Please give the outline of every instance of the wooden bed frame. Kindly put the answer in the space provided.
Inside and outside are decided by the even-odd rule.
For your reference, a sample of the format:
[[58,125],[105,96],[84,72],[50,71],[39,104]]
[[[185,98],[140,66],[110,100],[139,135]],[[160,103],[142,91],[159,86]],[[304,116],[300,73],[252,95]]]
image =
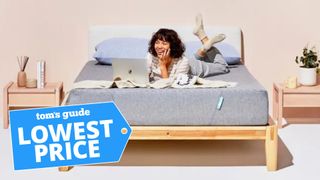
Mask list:
[[[263,126],[132,126],[132,133],[129,140],[264,140],[265,142],[266,165],[268,171],[277,171],[277,150],[278,146],[277,125],[273,124],[271,117],[269,120],[269,125]],[[64,167],[59,167],[59,171],[69,171],[73,166],[62,166]]]
[[[132,132],[130,140],[265,140],[265,145],[266,163],[268,171],[273,171],[277,170],[277,151],[278,145],[277,126],[270,117],[269,119],[269,125],[261,126],[132,126]],[[193,28],[184,26],[175,26],[160,25],[156,26],[95,26],[90,28],[89,35],[88,60],[93,60],[93,55],[95,51],[95,46],[99,43],[108,38],[121,37],[133,37],[140,38],[151,37],[151,36],[155,29],[159,29],[161,27],[167,27],[176,30],[180,36],[186,41],[197,41],[196,37],[191,33]],[[206,26],[206,32],[209,34],[213,34],[224,33],[227,38],[223,41],[233,47],[236,52],[240,55],[242,64],[244,64],[242,33],[240,28],[236,27],[214,27]],[[59,167],[59,171],[67,171],[71,169],[71,166]]]

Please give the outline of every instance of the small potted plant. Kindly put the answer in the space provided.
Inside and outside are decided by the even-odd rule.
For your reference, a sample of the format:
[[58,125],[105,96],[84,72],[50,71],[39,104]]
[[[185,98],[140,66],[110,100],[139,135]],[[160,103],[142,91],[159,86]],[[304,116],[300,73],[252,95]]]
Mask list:
[[299,81],[301,85],[311,86],[317,84],[317,67],[319,66],[319,62],[316,49],[317,48],[313,47],[310,49],[307,47],[306,46],[303,50],[303,55],[300,57],[296,56],[295,62],[300,65],[300,74]]

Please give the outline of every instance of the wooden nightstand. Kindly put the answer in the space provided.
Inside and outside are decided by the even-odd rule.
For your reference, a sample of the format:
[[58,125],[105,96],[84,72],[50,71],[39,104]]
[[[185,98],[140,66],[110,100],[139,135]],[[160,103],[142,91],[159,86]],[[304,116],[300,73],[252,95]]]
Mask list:
[[274,120],[277,120],[278,127],[282,129],[283,108],[286,107],[320,107],[320,85],[312,86],[300,86],[294,89],[285,88],[283,84],[278,84],[274,83],[273,86],[273,116]]
[[30,108],[43,107],[58,106],[61,104],[63,97],[63,82],[50,83],[46,83],[45,88],[25,88],[17,87],[17,83],[10,82],[5,86],[3,100],[4,98],[4,109],[3,113],[4,115],[3,120],[4,124],[4,128],[7,129],[9,125],[9,121],[8,112],[9,110],[18,109]]

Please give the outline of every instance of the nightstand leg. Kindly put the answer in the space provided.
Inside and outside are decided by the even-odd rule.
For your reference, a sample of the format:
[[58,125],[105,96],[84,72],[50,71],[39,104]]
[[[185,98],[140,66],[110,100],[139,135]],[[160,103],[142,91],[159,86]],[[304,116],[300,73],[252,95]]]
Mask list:
[[10,82],[4,87],[3,92],[3,125],[4,129],[7,129],[9,127],[9,123],[8,110],[9,110],[8,103],[8,89],[13,83],[14,82]]
[[9,120],[8,113],[8,109],[7,105],[4,105],[3,114],[3,125],[4,129],[7,129],[9,126]]
[[61,172],[66,172],[70,171],[73,167],[74,166],[62,166],[57,169]]
[[273,121],[277,121],[275,123],[277,122],[278,118],[278,112],[279,114],[278,109],[278,104],[279,106],[278,99],[278,92],[274,84],[273,89],[273,105],[272,103],[273,111],[273,117],[272,115]]
[[278,124],[278,128],[282,128],[282,124],[283,112],[283,93],[281,89],[278,91],[278,108],[277,106],[278,110],[278,118],[277,120]]
[[277,87],[274,83],[273,88],[273,117],[274,121],[276,121],[278,128],[282,128],[282,90],[277,88]]
[[266,156],[266,162],[268,171],[276,171],[277,169],[277,164],[278,146],[278,145],[277,126],[268,126],[266,130],[265,150]]

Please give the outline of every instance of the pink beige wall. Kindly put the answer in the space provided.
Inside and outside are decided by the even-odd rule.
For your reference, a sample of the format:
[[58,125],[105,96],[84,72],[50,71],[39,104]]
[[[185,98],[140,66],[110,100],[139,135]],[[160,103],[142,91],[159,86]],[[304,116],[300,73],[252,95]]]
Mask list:
[[[302,48],[309,42],[320,42],[320,28],[319,13],[320,1],[314,0],[284,0],[280,1],[274,0],[255,1],[247,0],[202,0],[198,1],[192,0],[179,1],[165,0],[160,1],[142,0],[119,0],[115,1],[101,0],[30,0],[26,1],[20,0],[0,0],[0,87],[4,87],[8,81],[15,81],[18,70],[18,65],[16,59],[16,55],[27,55],[32,59],[26,69],[28,77],[36,77],[36,61],[42,59],[47,62],[47,81],[64,81],[67,90],[87,60],[88,28],[93,25],[128,24],[139,24],[143,25],[166,24],[193,25],[196,12],[201,12],[207,25],[239,26],[243,30],[245,61],[248,68],[256,78],[269,92],[270,100],[272,83],[282,81],[288,76],[296,74],[297,66],[294,62],[294,57],[301,53]],[[0,99],[2,103],[2,94]]]

